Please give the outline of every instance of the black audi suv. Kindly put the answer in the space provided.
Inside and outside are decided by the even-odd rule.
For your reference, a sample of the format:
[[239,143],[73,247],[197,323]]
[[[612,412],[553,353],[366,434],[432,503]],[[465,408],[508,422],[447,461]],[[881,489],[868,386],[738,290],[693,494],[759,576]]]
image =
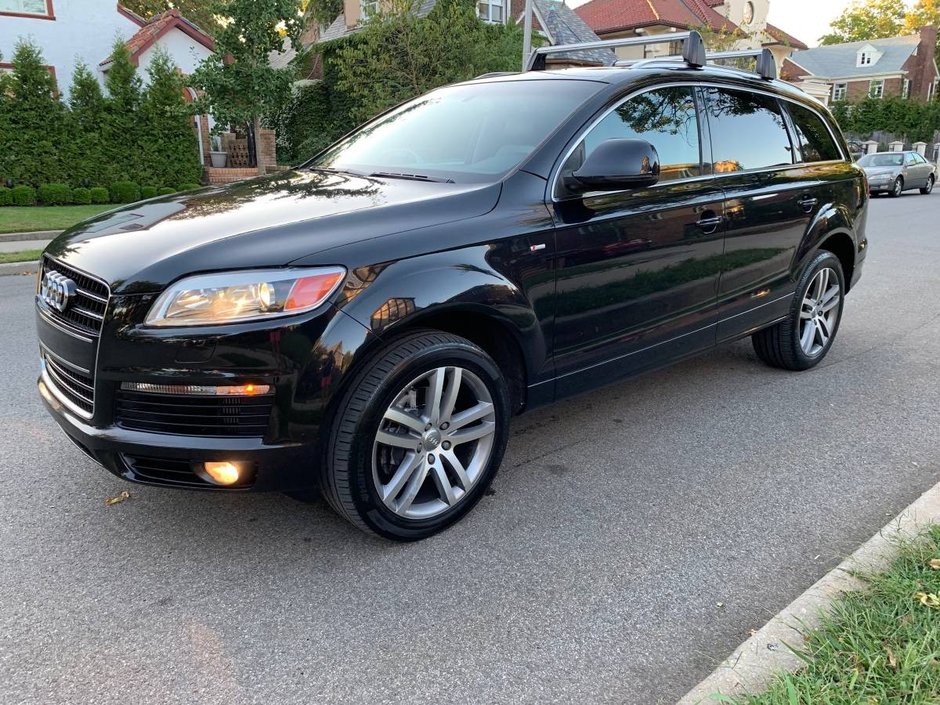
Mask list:
[[71,441],[109,471],[134,482],[190,489],[320,491],[336,511],[358,527],[398,541],[423,538],[457,521],[479,501],[501,463],[512,415],[750,336],[762,361],[791,371],[812,368],[828,353],[838,330],[845,296],[859,279],[866,248],[867,184],[826,108],[785,82],[685,58],[602,68],[574,68],[492,76],[435,90],[378,117],[300,167],[273,176],[141,202],[86,221],[53,240],[43,255],[37,298],[42,400]]

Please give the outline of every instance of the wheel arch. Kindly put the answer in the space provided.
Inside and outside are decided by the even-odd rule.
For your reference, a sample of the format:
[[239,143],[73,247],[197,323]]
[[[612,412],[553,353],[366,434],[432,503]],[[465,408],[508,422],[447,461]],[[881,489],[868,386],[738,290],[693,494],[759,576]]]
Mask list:
[[855,244],[851,237],[845,232],[835,232],[830,234],[819,243],[818,250],[831,252],[839,259],[841,263],[847,294],[850,288],[855,266]]

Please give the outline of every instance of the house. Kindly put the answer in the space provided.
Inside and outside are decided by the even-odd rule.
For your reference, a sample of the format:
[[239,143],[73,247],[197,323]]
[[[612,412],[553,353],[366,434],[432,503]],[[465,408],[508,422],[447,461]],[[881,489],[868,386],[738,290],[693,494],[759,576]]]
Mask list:
[[782,78],[798,85],[811,81],[825,85],[827,97],[833,101],[847,100],[856,101],[869,96],[877,98],[896,96],[926,101],[934,97],[940,76],[935,59],[937,40],[937,28],[928,25],[915,34],[907,36],[856,42],[826,46],[795,52],[787,58],[781,69]]
[[[553,45],[594,42],[600,39],[576,13],[561,0],[533,0],[533,31]],[[318,27],[311,23],[301,37],[301,46],[308,47],[314,44],[336,40],[351,35],[360,29],[370,12],[374,12],[380,0],[344,0],[342,12],[326,27]],[[477,5],[477,13],[482,21],[495,24],[512,22],[523,23],[525,0],[481,0]],[[569,65],[611,65],[615,60],[615,55],[610,50],[586,50],[551,56],[549,63]],[[415,11],[419,17],[427,16],[436,4],[436,0],[418,0]],[[291,49],[270,59],[275,66],[284,66],[296,56],[295,52]],[[319,79],[319,65],[314,63],[305,79]]]
[[[40,48],[62,96],[67,99],[71,86],[73,72],[80,61],[85,63],[103,84],[111,62],[110,58],[115,38],[125,38],[133,61],[146,81],[146,71],[158,47],[163,48],[184,74],[189,74],[214,50],[213,40],[208,34],[182,16],[178,10],[172,9],[146,20],[121,5],[101,0],[0,0],[0,52],[3,56],[0,71],[9,71],[13,66],[8,63],[19,38],[29,38]],[[200,153],[204,163],[209,150],[209,130],[212,124],[211,118],[204,115],[194,119],[200,143]],[[188,88],[183,98],[191,102],[197,93]]]
[[[574,9],[578,16],[602,39],[609,39],[639,36],[661,35],[694,29],[739,37],[733,44],[736,49],[769,48],[775,56],[778,67],[793,50],[808,48],[801,41],[767,22],[770,0],[593,0]],[[656,44],[643,47],[620,47],[616,50],[619,59],[640,59],[680,53],[681,49],[677,44]]]

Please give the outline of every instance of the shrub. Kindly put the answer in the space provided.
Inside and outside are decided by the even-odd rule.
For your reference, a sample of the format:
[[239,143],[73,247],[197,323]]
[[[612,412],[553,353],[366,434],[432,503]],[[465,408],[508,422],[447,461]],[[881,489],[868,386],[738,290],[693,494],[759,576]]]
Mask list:
[[134,182],[126,181],[119,181],[112,184],[110,194],[112,203],[131,203],[140,200],[141,195],[140,186]]
[[185,183],[179,186],[178,191],[187,191],[196,189],[201,188],[201,184]]
[[11,189],[4,187],[0,186],[0,206],[7,206],[12,205],[13,199]]
[[157,188],[153,186],[143,186],[140,190],[141,199],[149,199],[155,197],[157,194]]
[[77,205],[86,205],[92,203],[91,192],[88,188],[79,187],[72,190],[72,202]]
[[108,189],[101,187],[94,187],[88,190],[91,199],[91,203],[96,204],[106,204],[110,202],[110,195]]
[[162,187],[158,189],[157,194],[159,196],[171,195],[176,193],[176,189],[169,187]]
[[19,206],[32,206],[36,204],[36,192],[33,187],[26,185],[21,185],[13,188],[12,193],[13,204]]
[[40,185],[37,193],[39,202],[45,205],[65,205],[72,202],[72,194],[71,189],[68,184],[58,183]]

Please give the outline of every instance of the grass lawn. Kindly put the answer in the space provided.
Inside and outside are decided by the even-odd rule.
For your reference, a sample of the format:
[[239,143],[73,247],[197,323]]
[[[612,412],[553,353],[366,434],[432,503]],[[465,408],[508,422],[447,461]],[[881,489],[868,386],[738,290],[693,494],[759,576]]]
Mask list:
[[15,252],[0,252],[0,264],[23,262],[34,262],[38,260],[43,250],[26,250]]
[[99,205],[48,206],[22,207],[16,206],[0,207],[0,233],[11,233],[50,230],[63,230],[83,220],[116,207],[109,204]]
[[724,697],[716,702],[756,705],[934,705],[940,702],[940,526],[934,526],[918,540],[905,544],[901,555],[887,573],[866,578],[869,590],[846,595],[837,602],[833,611],[820,626],[807,635],[804,649],[796,654],[807,663],[799,672],[781,676],[765,694],[740,700]]

